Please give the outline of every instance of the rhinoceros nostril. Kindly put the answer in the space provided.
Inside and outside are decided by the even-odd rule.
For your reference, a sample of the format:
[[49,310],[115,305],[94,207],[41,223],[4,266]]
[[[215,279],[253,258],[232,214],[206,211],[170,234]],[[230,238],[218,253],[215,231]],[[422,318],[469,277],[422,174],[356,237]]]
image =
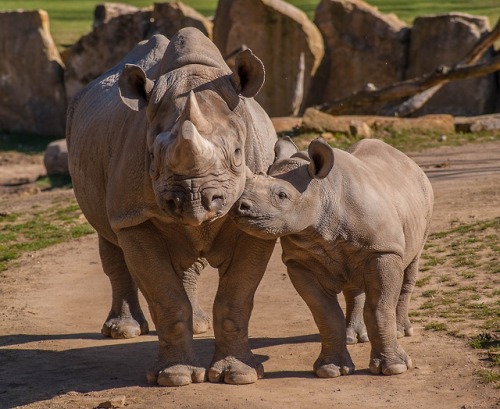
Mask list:
[[170,213],[179,214],[181,213],[183,206],[183,200],[180,196],[176,195],[169,195],[169,196],[165,198],[165,205],[167,209]]
[[209,207],[211,211],[216,212],[217,212],[222,209],[223,205],[223,197],[221,196],[214,196],[211,201]]
[[241,200],[238,203],[238,208],[237,206],[238,211],[240,214],[244,214],[249,213],[251,209],[251,203],[243,199],[239,199]]

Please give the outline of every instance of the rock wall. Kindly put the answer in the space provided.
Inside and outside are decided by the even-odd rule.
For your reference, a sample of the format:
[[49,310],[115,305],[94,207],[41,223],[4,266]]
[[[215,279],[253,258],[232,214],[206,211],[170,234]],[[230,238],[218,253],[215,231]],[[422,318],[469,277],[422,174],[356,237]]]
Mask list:
[[[43,135],[64,136],[66,104],[82,87],[114,65],[138,42],[156,33],[170,37],[182,27],[195,26],[213,39],[231,66],[235,51],[248,46],[263,62],[266,69],[266,82],[257,99],[272,117],[301,115],[307,107],[340,99],[366,88],[378,88],[434,71],[439,65],[452,66],[461,60],[490,29],[487,18],[458,13],[418,17],[411,28],[393,15],[384,14],[361,0],[319,0],[312,23],[304,13],[283,0],[219,0],[214,23],[180,2],[159,3],[144,9],[117,3],[104,3],[96,7],[92,31],[62,53],[63,63],[49,33],[49,19],[45,11],[0,12],[0,131],[23,132]],[[467,116],[500,112],[500,72],[478,79],[464,80],[446,85],[417,114],[447,114]],[[376,114],[381,112],[382,106],[371,106],[350,114]],[[492,48],[484,57],[484,62],[492,58],[494,52]]]
[[266,70],[266,82],[256,98],[270,116],[283,116],[296,115],[304,109],[304,103],[314,75],[324,54],[321,34],[304,13],[295,7],[281,0],[219,0],[214,22],[214,41],[224,56],[229,56],[236,50],[243,46],[250,48],[263,62]]
[[92,31],[83,37],[63,53],[62,57],[66,66],[65,77],[67,99],[71,100],[81,88],[113,66],[118,62],[139,42],[150,37],[155,34],[163,34],[169,38],[183,27],[196,27],[210,37],[212,30],[212,23],[193,9],[179,2],[170,3],[155,3],[153,7],[141,9],[115,3],[107,3],[97,6],[94,14],[95,18]]
[[[472,49],[482,36],[490,31],[489,22],[487,18],[458,13],[450,13],[450,14],[419,17],[414,20],[410,43],[408,68],[406,72],[406,78],[414,78],[436,70],[441,65],[452,66],[463,59]],[[496,92],[496,80],[495,75],[489,75],[484,77],[457,81],[447,84],[420,109],[418,114],[425,114],[437,112],[455,115],[479,115],[493,111]],[[493,57],[493,50],[485,54],[480,62],[485,62]]]
[[382,14],[375,8],[360,0],[321,0],[316,9],[314,20],[324,37],[326,50],[327,66],[326,85],[323,80],[323,94],[317,98],[323,101],[332,101],[346,97],[369,86],[380,88],[404,79],[407,57],[407,47],[410,31],[409,27],[394,15]]

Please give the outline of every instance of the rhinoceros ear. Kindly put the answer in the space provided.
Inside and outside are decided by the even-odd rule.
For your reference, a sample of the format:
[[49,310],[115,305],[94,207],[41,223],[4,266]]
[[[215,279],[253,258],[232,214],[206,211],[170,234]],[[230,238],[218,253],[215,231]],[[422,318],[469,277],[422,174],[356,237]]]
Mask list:
[[265,75],[264,66],[260,59],[255,56],[250,49],[246,49],[237,55],[234,68],[234,71],[231,78],[237,92],[243,96],[249,98],[253,97],[258,93],[265,81]]
[[329,173],[333,167],[334,161],[334,153],[331,147],[321,138],[317,138],[311,142],[308,148],[308,152],[310,159],[310,163],[308,169],[309,173],[312,178],[321,179],[326,177]]
[[289,136],[284,136],[279,138],[275,145],[274,149],[275,155],[275,160],[290,158],[294,154],[298,152],[298,148]]
[[149,97],[154,85],[153,81],[147,78],[145,72],[139,66],[131,64],[126,64],[119,78],[118,83],[120,96],[123,102],[134,111],[139,111],[144,108],[147,104]]

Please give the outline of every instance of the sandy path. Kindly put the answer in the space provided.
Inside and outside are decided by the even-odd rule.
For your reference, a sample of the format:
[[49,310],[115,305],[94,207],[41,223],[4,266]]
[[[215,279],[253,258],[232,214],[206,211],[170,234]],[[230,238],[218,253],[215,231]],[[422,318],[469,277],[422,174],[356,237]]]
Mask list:
[[[417,325],[415,337],[402,339],[402,344],[416,364],[415,368],[402,375],[390,377],[369,375],[369,344],[349,346],[356,367],[355,375],[333,379],[316,379],[311,370],[320,348],[316,327],[307,308],[293,288],[280,261],[280,247],[276,247],[267,272],[257,292],[250,326],[251,346],[262,361],[266,371],[265,378],[252,385],[240,386],[204,383],[178,388],[151,387],[145,383],[145,371],[156,355],[157,341],[155,333],[131,340],[112,340],[101,338],[99,330],[110,304],[110,286],[100,267],[95,235],[25,256],[19,264],[3,273],[0,283],[0,408],[22,407],[31,408],[92,408],[109,399],[124,396],[127,408],[356,408],[500,408],[499,390],[479,384],[472,374],[481,365],[477,353],[465,346],[465,341],[425,331]],[[500,216],[500,143],[490,143],[457,148],[442,148],[413,156],[430,175],[436,193],[436,204],[433,231],[447,229],[452,223]],[[202,277],[200,298],[205,309],[210,310],[217,283],[216,271],[207,268]],[[195,347],[203,364],[208,367],[213,350],[213,335],[209,333],[195,338]]]

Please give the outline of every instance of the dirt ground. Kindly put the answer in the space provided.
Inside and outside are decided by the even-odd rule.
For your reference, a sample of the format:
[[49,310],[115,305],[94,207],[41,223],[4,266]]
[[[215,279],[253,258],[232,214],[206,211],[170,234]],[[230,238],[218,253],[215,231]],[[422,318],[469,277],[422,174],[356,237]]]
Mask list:
[[[266,371],[265,377],[255,384],[243,386],[205,383],[176,388],[153,387],[146,384],[145,372],[156,356],[157,340],[155,332],[132,340],[112,340],[103,338],[99,331],[110,304],[110,286],[100,267],[95,234],[27,255],[1,275],[0,284],[0,408],[94,408],[104,403],[103,407],[150,408],[383,408],[500,408],[500,392],[492,386],[480,384],[473,373],[482,366],[481,355],[467,346],[465,340],[426,330],[416,323],[414,336],[400,340],[403,346],[413,359],[415,367],[404,374],[390,377],[370,375],[368,368],[370,348],[368,344],[359,344],[348,347],[357,367],[354,375],[333,379],[317,379],[312,372],[312,365],[320,350],[319,338],[311,314],[292,286],[280,259],[281,251],[277,245],[265,276],[257,292],[250,326],[251,346],[263,363]],[[443,147],[412,155],[430,176],[436,197],[432,231],[442,231],[457,223],[500,217],[500,143],[492,142],[458,147]],[[7,195],[5,190],[0,200],[0,212],[7,212],[37,204],[49,203],[54,195],[72,195],[71,190],[33,194],[24,192]],[[200,285],[202,305],[210,311],[217,284],[217,275],[213,269],[206,269]],[[195,347],[203,364],[209,366],[214,346],[212,333],[195,336]]]

